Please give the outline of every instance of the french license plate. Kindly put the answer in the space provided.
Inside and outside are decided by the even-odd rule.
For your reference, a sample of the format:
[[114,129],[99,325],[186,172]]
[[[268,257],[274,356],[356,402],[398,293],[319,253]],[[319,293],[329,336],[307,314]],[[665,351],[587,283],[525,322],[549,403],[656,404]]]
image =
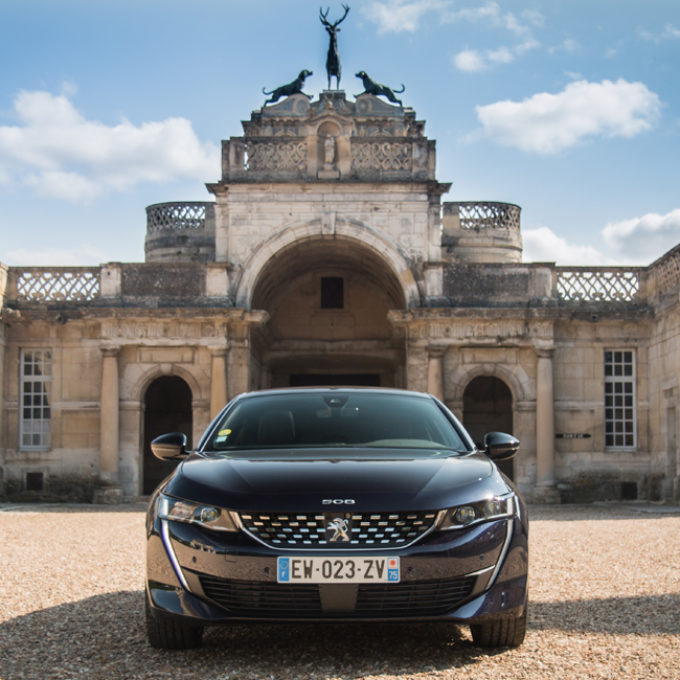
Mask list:
[[277,558],[277,582],[282,583],[349,583],[388,582],[396,583],[400,581],[399,557],[306,557],[298,556],[290,557],[286,556]]

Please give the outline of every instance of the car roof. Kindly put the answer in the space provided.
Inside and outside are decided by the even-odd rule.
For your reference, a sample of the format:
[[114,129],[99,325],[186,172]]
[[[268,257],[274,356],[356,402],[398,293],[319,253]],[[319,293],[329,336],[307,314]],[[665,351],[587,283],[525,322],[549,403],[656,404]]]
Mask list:
[[295,387],[273,388],[253,391],[242,393],[236,396],[235,399],[247,398],[261,396],[268,396],[292,394],[326,394],[340,391],[345,392],[351,392],[380,395],[413,396],[432,400],[433,396],[427,393],[395,388],[351,386],[310,386],[308,387]]

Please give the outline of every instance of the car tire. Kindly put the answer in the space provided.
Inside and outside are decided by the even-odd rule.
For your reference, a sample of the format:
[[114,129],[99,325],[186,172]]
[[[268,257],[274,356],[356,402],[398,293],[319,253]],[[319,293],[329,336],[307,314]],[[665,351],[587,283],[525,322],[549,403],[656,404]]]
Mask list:
[[523,614],[517,618],[501,618],[495,619],[479,624],[470,625],[473,641],[476,646],[484,648],[519,647],[524,640],[527,627],[527,606],[525,605]]
[[178,619],[170,617],[158,611],[152,611],[147,598],[145,596],[145,612],[147,639],[153,648],[179,650],[196,648],[201,645],[204,626],[188,623]]

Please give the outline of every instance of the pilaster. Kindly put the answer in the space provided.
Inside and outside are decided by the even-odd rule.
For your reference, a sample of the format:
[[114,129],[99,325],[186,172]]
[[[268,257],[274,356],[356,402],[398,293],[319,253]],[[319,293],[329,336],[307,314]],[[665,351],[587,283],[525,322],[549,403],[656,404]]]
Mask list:
[[[5,438],[5,409],[4,402],[6,390],[4,379],[5,353],[5,325],[0,322],[0,463],[4,462],[4,458],[6,445]],[[0,493],[4,493],[5,475],[4,470],[0,469]],[[2,299],[0,296],[0,305]]]
[[227,362],[228,348],[213,348],[211,351],[211,378],[210,401],[210,419],[214,418],[224,406],[227,402],[228,398],[227,383],[228,385]]
[[119,370],[118,359],[121,349],[117,347],[102,348],[102,370],[100,412],[100,479],[107,483],[116,485],[119,481],[119,425],[120,421],[119,404]]
[[553,362],[553,350],[542,349],[537,351],[536,420],[536,485],[534,493],[534,501],[548,503],[560,501],[559,494],[555,486],[555,436],[554,413]]
[[428,392],[441,401],[444,402],[444,371],[443,366],[444,360],[445,348],[434,346],[427,349],[428,353],[427,386]]

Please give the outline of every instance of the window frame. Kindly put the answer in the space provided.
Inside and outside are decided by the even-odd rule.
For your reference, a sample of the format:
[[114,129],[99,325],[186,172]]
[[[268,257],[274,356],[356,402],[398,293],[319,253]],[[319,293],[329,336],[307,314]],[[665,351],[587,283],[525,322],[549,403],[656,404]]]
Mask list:
[[[637,449],[638,443],[637,412],[637,372],[636,351],[632,348],[604,349],[603,358],[604,424],[604,442],[605,450],[612,451],[620,450],[625,451],[633,451]],[[629,417],[626,413],[627,409],[633,412]],[[632,443],[625,443],[630,436]],[[625,403],[629,396],[631,404]],[[622,415],[617,416],[617,411],[622,411]],[[629,366],[630,374],[625,372]],[[608,367],[612,368],[608,374]],[[617,368],[621,369],[617,375]],[[617,359],[617,354],[622,356]]]
[[[52,445],[51,433],[52,415],[52,406],[53,354],[50,348],[21,348],[19,362],[19,450],[26,451],[43,451],[51,449]],[[35,417],[35,411],[39,411],[39,417]],[[40,372],[36,372],[35,368],[40,368]],[[25,389],[30,384],[29,390]]]

